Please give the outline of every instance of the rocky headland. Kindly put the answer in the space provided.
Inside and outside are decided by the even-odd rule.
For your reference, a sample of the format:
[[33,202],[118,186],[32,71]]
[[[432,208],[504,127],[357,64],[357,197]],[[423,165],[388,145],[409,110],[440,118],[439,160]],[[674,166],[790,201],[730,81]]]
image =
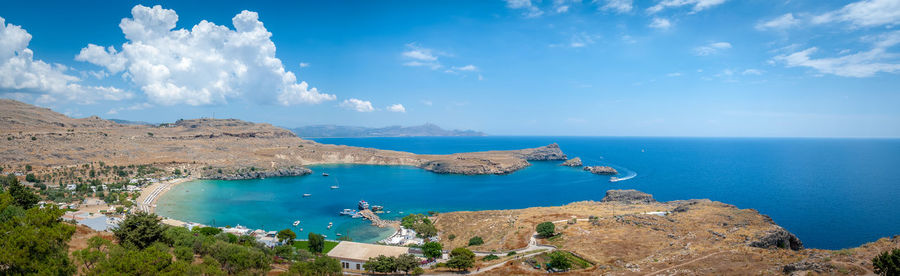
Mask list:
[[32,166],[37,174],[54,174],[81,165],[102,162],[109,166],[132,166],[145,165],[172,171],[176,169],[188,172],[196,178],[223,179],[241,179],[309,174],[307,165],[332,163],[353,164],[402,165],[414,166],[437,173],[464,174],[507,174],[528,166],[530,160],[565,160],[566,156],[556,144],[531,149],[461,153],[445,155],[427,155],[396,151],[323,144],[299,138],[291,131],[262,123],[255,123],[232,119],[191,119],[156,125],[121,124],[94,116],[81,119],[71,118],[53,111],[12,100],[0,99],[0,139],[7,139],[0,146],[0,161],[12,170],[24,171],[26,165]]
[[[787,273],[806,273],[862,275],[872,273],[871,258],[888,249],[900,247],[900,237],[886,238],[855,248],[840,250],[805,249],[798,238],[772,221],[769,217],[751,209],[740,209],[732,205],[703,199],[656,202],[651,195],[635,190],[611,190],[600,202],[592,201],[575,202],[562,206],[529,208],[525,209],[453,212],[439,214],[433,218],[445,248],[466,247],[482,252],[520,250],[527,247],[537,224],[548,221],[555,222],[557,234],[550,238],[538,238],[537,243],[556,246],[559,250],[570,252],[594,264],[588,268],[572,270],[567,274],[582,275],[777,275]],[[546,271],[534,269],[516,260],[490,271],[488,275],[545,275]],[[485,243],[477,246],[467,246],[468,239],[479,235]]]

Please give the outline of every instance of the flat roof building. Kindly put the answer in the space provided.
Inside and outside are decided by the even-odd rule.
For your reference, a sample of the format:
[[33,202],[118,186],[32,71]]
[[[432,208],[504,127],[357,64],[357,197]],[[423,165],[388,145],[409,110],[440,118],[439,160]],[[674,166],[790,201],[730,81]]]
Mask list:
[[361,243],[346,241],[341,241],[338,245],[328,252],[327,256],[334,258],[340,261],[343,269],[359,270],[363,270],[362,265],[371,258],[381,255],[395,257],[400,255],[409,253],[409,247],[392,246],[373,244]]

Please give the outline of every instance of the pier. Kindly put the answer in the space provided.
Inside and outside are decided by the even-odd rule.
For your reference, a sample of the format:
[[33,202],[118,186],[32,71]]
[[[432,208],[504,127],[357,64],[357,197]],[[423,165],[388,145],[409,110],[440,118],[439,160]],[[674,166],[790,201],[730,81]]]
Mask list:
[[366,219],[367,219],[371,221],[373,225],[383,228],[384,227],[388,227],[399,223],[396,221],[383,220],[377,215],[369,209],[365,209],[358,212],[358,213]]

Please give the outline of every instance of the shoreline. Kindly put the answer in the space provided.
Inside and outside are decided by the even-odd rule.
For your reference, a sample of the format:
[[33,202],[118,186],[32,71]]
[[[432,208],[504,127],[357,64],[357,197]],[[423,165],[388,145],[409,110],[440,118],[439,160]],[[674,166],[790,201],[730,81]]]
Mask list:
[[140,194],[136,202],[136,209],[150,213],[155,213],[155,209],[160,198],[175,186],[187,182],[197,180],[195,177],[187,177],[154,183],[142,189]]

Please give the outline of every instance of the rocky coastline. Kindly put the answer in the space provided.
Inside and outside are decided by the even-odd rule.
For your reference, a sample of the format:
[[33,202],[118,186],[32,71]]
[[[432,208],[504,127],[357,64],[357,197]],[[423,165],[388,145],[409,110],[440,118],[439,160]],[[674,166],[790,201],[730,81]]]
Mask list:
[[299,176],[312,174],[310,169],[303,167],[297,167],[295,168],[283,168],[265,171],[259,170],[251,170],[246,168],[233,171],[223,172],[210,170],[204,171],[204,173],[201,177],[201,179],[219,180],[237,180],[256,179],[276,177]]

